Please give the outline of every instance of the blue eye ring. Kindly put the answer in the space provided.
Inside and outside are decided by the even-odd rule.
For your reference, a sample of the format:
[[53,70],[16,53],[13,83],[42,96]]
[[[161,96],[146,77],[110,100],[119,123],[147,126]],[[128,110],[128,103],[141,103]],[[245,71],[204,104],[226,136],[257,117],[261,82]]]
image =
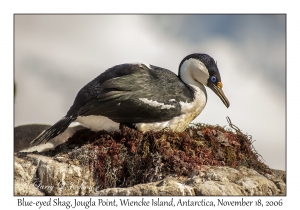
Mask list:
[[215,83],[217,79],[216,78],[215,76],[211,76],[210,78],[211,82]]

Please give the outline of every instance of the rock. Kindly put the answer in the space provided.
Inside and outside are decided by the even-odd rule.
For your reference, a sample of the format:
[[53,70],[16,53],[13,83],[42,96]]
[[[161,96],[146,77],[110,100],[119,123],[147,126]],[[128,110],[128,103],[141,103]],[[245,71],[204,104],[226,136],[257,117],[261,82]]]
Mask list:
[[[34,187],[42,192],[46,195],[91,195],[96,186],[95,179],[93,178],[93,174],[88,168],[59,162],[52,158],[40,155],[28,154],[25,159],[23,159],[16,157],[15,172],[15,177],[25,177],[22,184],[28,186]],[[15,194],[22,195],[22,190],[20,193],[17,187],[15,187]],[[30,172],[31,178],[26,170],[19,170],[19,168],[28,169]],[[31,164],[30,168],[26,167]]]
[[44,144],[30,148],[29,146],[31,141],[44,131],[50,127],[50,125],[29,124],[31,125],[26,125],[18,126],[14,128],[14,152],[23,151],[29,152],[32,151],[40,151],[38,152],[44,151],[55,148],[58,145],[63,143],[78,130],[84,128],[83,126],[79,126],[71,127],[67,128],[63,133],[51,140],[46,144]]
[[[135,196],[139,195],[146,196],[144,195],[159,196],[165,195],[174,196],[192,196],[196,195],[201,196],[227,196],[272,195],[285,195],[285,191],[283,191],[270,180],[264,176],[257,173],[255,176],[248,177],[249,172],[253,172],[253,170],[241,166],[238,170],[228,167],[208,167],[201,173],[202,175],[190,177],[191,178],[180,179],[169,176],[162,180],[163,181],[146,184],[141,184],[128,188],[114,188],[102,190],[94,195],[99,195],[101,196],[105,195],[109,196],[118,195],[128,195]],[[281,180],[281,184],[285,187],[285,183]],[[234,175],[230,173],[234,171]]]
[[45,194],[38,190],[38,189],[34,183],[34,179],[36,171],[38,167],[35,165],[33,165],[32,161],[25,159],[15,157],[14,168],[14,195],[17,196],[32,196],[43,195]]
[[222,196],[242,196],[275,195],[285,195],[285,191],[286,185],[284,180],[280,179],[276,173],[272,174],[263,175],[252,169],[244,167],[233,168],[225,166],[205,166],[199,171],[198,175],[193,175],[189,177],[179,177],[175,175],[170,175],[159,181],[148,183],[135,185],[131,187],[102,189],[102,185],[97,176],[86,166],[68,164],[64,162],[59,162],[57,157],[55,158],[32,154],[28,154],[24,157],[15,157],[15,195],[45,195],[60,196],[65,195],[72,196],[83,195],[106,196],[166,196],[213,196],[217,195]]
[[43,125],[34,124],[30,125],[26,125],[18,126],[14,128],[14,152],[17,152],[27,148],[32,140],[36,137],[44,130],[45,130],[51,126],[47,125]]
[[121,196],[193,196],[195,195],[193,187],[187,185],[182,183],[177,179],[175,177],[169,176],[162,180],[162,181],[145,184],[139,184],[132,187],[126,188],[115,188],[105,189],[95,193],[95,194],[92,195],[103,196],[112,196],[116,195]]

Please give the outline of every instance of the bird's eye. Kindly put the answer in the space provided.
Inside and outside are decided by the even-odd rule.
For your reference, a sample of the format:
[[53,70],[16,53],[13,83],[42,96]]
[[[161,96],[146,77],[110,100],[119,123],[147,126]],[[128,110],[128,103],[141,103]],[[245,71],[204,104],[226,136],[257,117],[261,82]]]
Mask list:
[[210,78],[211,82],[215,83],[217,79],[216,78],[215,76],[211,76]]

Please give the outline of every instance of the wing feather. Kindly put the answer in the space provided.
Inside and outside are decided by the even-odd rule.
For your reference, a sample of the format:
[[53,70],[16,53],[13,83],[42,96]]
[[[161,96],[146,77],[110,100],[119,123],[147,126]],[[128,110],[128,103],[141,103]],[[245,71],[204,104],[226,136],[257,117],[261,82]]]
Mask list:
[[[137,64],[127,64],[121,68],[119,65],[106,71],[84,87],[78,94],[69,112],[76,112],[78,116],[98,115],[105,116],[116,122],[123,123],[131,123],[167,121],[180,114],[180,106],[179,102],[185,100],[184,95],[183,97],[177,94],[185,91],[190,94],[188,87],[184,86],[177,76],[173,72],[155,67],[155,70],[147,68],[146,66]],[[166,109],[154,104],[145,103],[141,98],[147,98],[148,100],[158,102],[158,104],[173,105]]]

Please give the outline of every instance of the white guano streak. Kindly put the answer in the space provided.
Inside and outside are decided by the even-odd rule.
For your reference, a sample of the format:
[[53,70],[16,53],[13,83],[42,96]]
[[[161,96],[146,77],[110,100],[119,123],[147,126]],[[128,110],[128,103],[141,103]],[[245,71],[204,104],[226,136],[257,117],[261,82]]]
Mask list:
[[160,107],[162,109],[166,109],[175,108],[175,105],[166,105],[166,104],[151,100],[150,100],[146,98],[140,98],[138,99],[144,102],[144,103],[154,107]]

